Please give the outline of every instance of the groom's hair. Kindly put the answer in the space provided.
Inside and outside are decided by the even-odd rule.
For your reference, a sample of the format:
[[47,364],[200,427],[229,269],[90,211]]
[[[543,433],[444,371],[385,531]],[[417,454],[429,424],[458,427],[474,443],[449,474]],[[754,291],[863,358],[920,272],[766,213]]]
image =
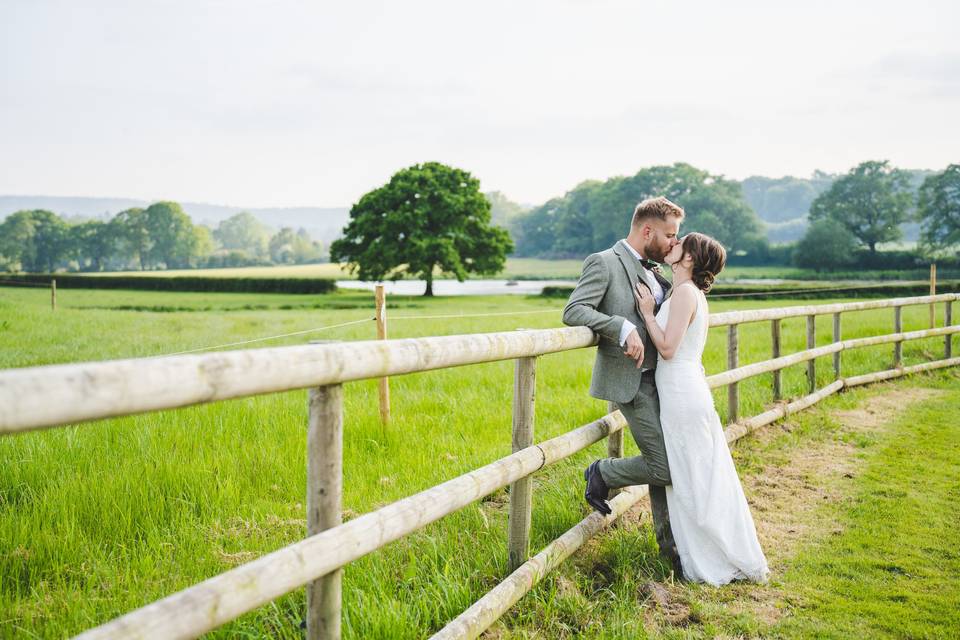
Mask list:
[[652,218],[656,218],[662,221],[666,221],[669,216],[673,216],[682,221],[685,214],[683,208],[670,201],[665,197],[661,196],[646,199],[640,202],[636,207],[634,211],[631,226],[635,228],[640,226],[646,221]]

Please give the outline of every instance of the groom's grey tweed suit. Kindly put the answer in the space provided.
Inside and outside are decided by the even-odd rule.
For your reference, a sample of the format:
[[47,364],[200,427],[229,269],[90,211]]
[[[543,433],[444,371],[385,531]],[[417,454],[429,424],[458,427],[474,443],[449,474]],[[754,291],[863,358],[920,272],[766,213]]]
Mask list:
[[[676,558],[676,550],[670,526],[664,486],[671,483],[659,415],[659,401],[653,375],[657,362],[657,351],[636,308],[633,290],[634,284],[652,276],[657,278],[666,296],[671,284],[657,274],[645,270],[621,240],[610,249],[591,255],[585,260],[580,278],[563,312],[563,323],[573,326],[587,326],[600,336],[589,394],[594,397],[615,402],[629,424],[633,436],[642,454],[631,458],[610,458],[600,461],[599,472],[610,489],[626,486],[648,484],[655,531],[661,553],[672,561]],[[643,375],[633,359],[626,355],[619,343],[620,332],[625,318],[633,323],[644,345]]]

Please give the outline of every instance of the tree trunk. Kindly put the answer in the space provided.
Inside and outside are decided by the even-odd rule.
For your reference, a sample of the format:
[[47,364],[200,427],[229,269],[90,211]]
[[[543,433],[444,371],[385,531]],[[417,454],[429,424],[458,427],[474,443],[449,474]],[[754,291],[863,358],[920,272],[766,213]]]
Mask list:
[[428,273],[426,277],[426,289],[424,295],[431,297],[434,295],[432,286],[433,282],[432,267]]

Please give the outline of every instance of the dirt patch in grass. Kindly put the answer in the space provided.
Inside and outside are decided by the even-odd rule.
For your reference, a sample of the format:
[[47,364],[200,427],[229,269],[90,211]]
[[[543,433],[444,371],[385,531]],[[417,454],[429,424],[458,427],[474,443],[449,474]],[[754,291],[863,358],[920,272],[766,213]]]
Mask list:
[[[788,464],[767,466],[760,473],[744,476],[742,481],[754,518],[759,538],[772,572],[770,584],[762,586],[737,585],[730,589],[741,592],[725,604],[732,613],[748,612],[764,624],[774,624],[785,612],[791,598],[778,588],[778,576],[782,574],[787,560],[795,555],[801,546],[828,535],[840,535],[843,531],[840,524],[818,516],[818,507],[825,501],[837,504],[851,497],[847,484],[859,471],[863,458],[857,455],[859,438],[882,429],[883,425],[893,421],[910,405],[941,395],[942,391],[917,388],[898,388],[888,385],[865,399],[855,409],[832,411],[826,416],[837,425],[835,434],[822,440],[802,443],[791,451]],[[765,428],[754,436],[763,443],[793,429],[789,418],[782,423]]]
[[[747,614],[763,625],[773,625],[795,604],[794,597],[780,587],[779,577],[800,547],[823,537],[843,533],[840,524],[817,515],[819,506],[827,501],[837,504],[850,498],[849,481],[858,474],[863,460],[858,452],[866,438],[896,418],[910,405],[944,394],[937,390],[880,385],[854,409],[831,411],[824,417],[834,424],[835,431],[823,438],[804,438],[790,450],[786,462],[766,464],[759,472],[740,476],[753,514],[759,538],[771,568],[771,581],[765,585],[738,583],[719,588],[668,581],[644,583],[637,599],[647,602],[643,612],[646,627],[653,635],[657,631],[700,624],[699,610],[726,618]],[[763,449],[768,446],[775,446],[799,426],[789,419],[767,427],[745,438],[741,445]],[[619,526],[634,528],[649,520],[649,499],[644,498],[622,518]]]
[[[943,393],[935,390],[911,388],[905,389],[892,388],[864,400],[856,409],[830,412],[829,416],[836,424],[837,429],[834,437],[817,442],[804,443],[792,451],[787,465],[766,467],[761,473],[744,477],[743,483],[755,520],[759,537],[774,573],[778,571],[780,561],[795,554],[797,547],[817,533],[834,533],[829,524],[812,517],[819,503],[825,500],[839,502],[846,494],[844,481],[855,476],[862,461],[857,454],[858,444],[854,435],[875,432],[888,422],[895,420],[904,409],[912,404]],[[766,430],[770,432],[791,430],[788,420]]]

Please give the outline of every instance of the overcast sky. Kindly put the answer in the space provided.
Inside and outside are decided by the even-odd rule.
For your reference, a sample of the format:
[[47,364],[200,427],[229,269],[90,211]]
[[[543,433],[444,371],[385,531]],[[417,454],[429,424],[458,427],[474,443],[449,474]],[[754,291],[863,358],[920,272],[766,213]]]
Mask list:
[[940,169],[960,159],[960,4],[956,2],[619,2],[615,1],[485,2],[337,2],[0,0],[0,194],[115,196],[253,206],[348,206],[402,167],[432,159],[467,169],[480,179],[482,190],[501,190],[514,200],[535,204],[564,193],[583,180],[633,174],[641,167],[683,161],[727,177],[809,175],[815,168],[839,173],[866,159],[888,159],[900,167]]

